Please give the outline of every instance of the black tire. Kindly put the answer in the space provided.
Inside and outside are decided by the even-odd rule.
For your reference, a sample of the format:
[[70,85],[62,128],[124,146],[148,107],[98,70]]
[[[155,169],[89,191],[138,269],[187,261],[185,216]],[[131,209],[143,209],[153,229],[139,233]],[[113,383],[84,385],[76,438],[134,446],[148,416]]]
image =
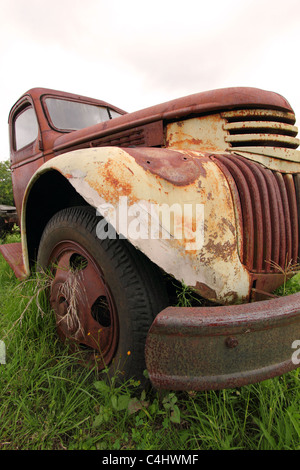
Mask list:
[[[110,376],[121,371],[123,381],[132,378],[143,381],[145,366],[144,350],[147,333],[156,315],[167,306],[168,300],[160,270],[125,239],[99,239],[96,234],[96,227],[101,218],[96,216],[96,210],[90,207],[77,207],[63,210],[54,215],[45,228],[39,247],[37,263],[40,268],[52,270],[53,278],[50,297],[50,301],[56,315],[58,333],[63,341],[68,340],[72,348],[76,345],[84,352],[89,362],[96,363],[99,369],[108,368]],[[95,333],[98,327],[98,340],[91,338],[90,329]],[[76,266],[76,259],[84,262],[80,266]],[[70,307],[75,301],[76,309]],[[95,292],[99,295],[94,302]],[[70,287],[71,294],[66,294]]]

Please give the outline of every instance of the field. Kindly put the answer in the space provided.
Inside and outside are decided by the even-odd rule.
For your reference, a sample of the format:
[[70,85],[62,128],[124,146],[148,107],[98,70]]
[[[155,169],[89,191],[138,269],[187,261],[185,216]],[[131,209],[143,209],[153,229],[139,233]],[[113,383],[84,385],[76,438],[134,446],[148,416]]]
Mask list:
[[[56,337],[54,317],[47,304],[45,283],[43,279],[35,277],[22,282],[17,281],[7,263],[0,256],[0,339],[6,344],[6,364],[0,364],[0,450],[166,450],[170,451],[231,450],[300,450],[300,384],[299,369],[280,377],[257,384],[230,390],[202,392],[159,393],[153,389],[141,390],[136,382],[130,382],[118,387],[114,379],[107,381],[101,380],[96,371],[81,367],[76,356],[70,356]],[[285,294],[300,290],[299,274],[285,285]],[[18,235],[12,235],[8,241],[12,241]]]

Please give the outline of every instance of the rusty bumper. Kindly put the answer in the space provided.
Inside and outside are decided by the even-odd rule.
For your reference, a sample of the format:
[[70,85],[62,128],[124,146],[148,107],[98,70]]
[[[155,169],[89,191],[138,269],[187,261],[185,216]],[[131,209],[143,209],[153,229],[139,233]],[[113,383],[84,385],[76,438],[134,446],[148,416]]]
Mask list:
[[286,297],[235,306],[185,308],[169,307],[158,314],[149,331],[146,344],[146,365],[153,386],[158,389],[181,390],[214,390],[237,387],[275,377],[292,370],[300,366],[295,359],[293,344],[296,340],[300,340],[300,292]]

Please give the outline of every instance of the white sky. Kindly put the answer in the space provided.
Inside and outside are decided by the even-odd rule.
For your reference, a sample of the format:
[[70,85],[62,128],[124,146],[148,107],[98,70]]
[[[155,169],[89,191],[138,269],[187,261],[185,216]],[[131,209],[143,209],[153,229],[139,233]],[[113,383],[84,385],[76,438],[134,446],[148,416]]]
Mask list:
[[278,92],[288,100],[296,113],[300,116],[299,51],[300,41],[300,0],[151,0],[146,2],[134,0],[0,0],[0,52],[2,101],[0,111],[1,161],[9,158],[7,119],[10,108],[25,91],[36,86],[72,92],[104,100],[130,112],[186,95],[212,89],[236,86],[251,86]]

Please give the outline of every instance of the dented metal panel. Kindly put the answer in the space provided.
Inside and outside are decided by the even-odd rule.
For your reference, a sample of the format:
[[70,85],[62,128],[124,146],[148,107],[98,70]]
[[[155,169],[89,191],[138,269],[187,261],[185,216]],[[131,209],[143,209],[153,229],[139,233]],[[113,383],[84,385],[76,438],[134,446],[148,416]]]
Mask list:
[[292,343],[300,337],[300,293],[287,297],[236,306],[216,307],[186,308],[168,307],[157,316],[149,331],[146,344],[146,364],[151,382],[156,388],[174,390],[206,390],[238,387],[270,378],[285,373],[298,367],[297,363],[292,360]]

